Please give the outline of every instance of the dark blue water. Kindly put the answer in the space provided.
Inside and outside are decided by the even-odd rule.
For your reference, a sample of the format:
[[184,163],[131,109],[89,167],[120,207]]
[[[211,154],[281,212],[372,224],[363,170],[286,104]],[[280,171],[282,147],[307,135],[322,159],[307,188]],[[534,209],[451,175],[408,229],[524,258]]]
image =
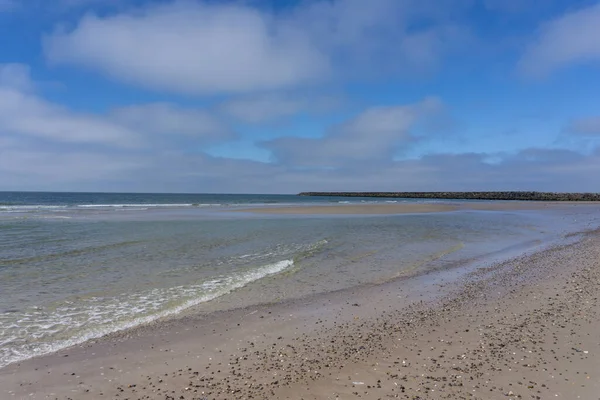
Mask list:
[[373,198],[309,197],[293,195],[239,194],[185,194],[157,193],[83,193],[61,192],[0,192],[0,209],[15,209],[19,206],[24,207],[47,206],[58,206],[69,207],[93,205],[98,206],[137,206],[141,205],[150,206],[155,205],[170,206],[247,205],[273,204],[336,203],[347,201],[357,202],[366,201],[374,201]]

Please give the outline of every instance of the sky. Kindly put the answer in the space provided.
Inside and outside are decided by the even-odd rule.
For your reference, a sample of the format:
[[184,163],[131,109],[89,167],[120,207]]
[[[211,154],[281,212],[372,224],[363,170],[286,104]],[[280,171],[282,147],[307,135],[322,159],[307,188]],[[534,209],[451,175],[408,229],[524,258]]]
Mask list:
[[600,192],[600,1],[577,0],[0,0],[0,190],[231,193],[294,193],[302,191],[430,191],[521,190]]

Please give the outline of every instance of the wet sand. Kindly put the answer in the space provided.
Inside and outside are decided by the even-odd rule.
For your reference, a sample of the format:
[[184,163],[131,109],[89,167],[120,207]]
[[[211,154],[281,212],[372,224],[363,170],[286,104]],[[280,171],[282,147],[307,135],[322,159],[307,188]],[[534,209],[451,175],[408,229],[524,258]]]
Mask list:
[[298,215],[319,214],[342,215],[367,215],[429,213],[449,212],[462,210],[485,211],[507,211],[530,210],[543,210],[551,208],[588,207],[600,208],[600,204],[596,202],[542,202],[520,201],[490,201],[484,202],[420,203],[347,204],[296,206],[265,207],[231,210],[231,212],[247,212],[263,214],[283,214]]
[[600,399],[600,303],[600,234],[592,231],[577,243],[523,256],[497,265],[474,264],[417,277],[336,292],[304,299],[166,321],[114,335],[50,355],[15,364],[0,370],[0,398],[5,399],[282,399],[531,399]]

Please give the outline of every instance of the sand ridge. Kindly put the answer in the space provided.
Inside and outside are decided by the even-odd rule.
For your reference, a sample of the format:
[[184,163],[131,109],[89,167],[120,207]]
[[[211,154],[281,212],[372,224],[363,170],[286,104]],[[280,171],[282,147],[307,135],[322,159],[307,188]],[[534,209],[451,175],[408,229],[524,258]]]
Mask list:
[[542,210],[552,208],[587,207],[600,209],[600,205],[596,202],[542,202],[520,201],[486,201],[484,202],[449,202],[427,203],[381,203],[314,205],[267,207],[260,207],[229,210],[229,212],[245,212],[259,214],[298,215],[322,214],[327,215],[382,215],[449,212],[456,211],[506,211],[529,210]]

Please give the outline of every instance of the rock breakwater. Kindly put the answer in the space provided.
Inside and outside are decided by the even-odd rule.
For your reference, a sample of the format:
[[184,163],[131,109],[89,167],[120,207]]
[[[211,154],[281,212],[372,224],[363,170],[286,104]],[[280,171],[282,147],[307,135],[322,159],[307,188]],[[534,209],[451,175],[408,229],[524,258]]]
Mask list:
[[600,201],[600,193],[571,193],[549,192],[521,191],[491,191],[487,192],[301,192],[298,196],[317,196],[340,197],[366,197],[389,198],[430,199],[476,200],[506,200],[529,201]]

